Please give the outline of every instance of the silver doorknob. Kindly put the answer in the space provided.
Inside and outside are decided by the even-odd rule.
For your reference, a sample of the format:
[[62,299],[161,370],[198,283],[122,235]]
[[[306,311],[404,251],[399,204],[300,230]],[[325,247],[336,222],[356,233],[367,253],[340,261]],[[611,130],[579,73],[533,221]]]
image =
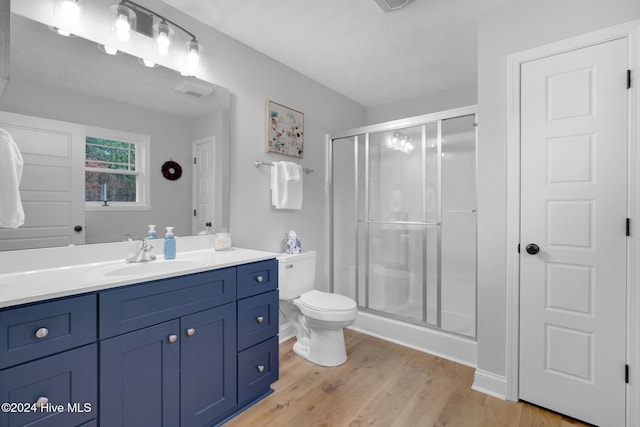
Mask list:
[[264,280],[263,276],[257,276],[256,280],[260,283],[264,281]]
[[257,323],[263,323],[264,321],[264,317],[262,316],[258,316],[256,319]]
[[173,334],[168,337],[168,341],[171,343],[175,343],[176,342],[178,338],[177,335]]
[[196,332],[194,328],[188,328],[186,331],[187,335],[189,336],[193,336],[195,333]]
[[37,408],[43,408],[49,403],[49,399],[43,395],[36,400],[35,404]]
[[41,327],[43,328],[40,328],[36,331],[35,336],[39,339],[46,338],[44,337],[48,336],[49,332],[47,328]]
[[264,372],[265,368],[265,366],[263,365],[258,365],[257,368],[258,372],[260,373]]

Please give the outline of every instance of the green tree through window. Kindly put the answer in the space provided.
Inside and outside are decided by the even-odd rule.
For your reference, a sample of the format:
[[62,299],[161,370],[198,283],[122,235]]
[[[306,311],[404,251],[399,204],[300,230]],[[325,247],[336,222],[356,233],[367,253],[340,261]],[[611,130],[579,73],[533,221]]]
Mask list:
[[[139,174],[136,167],[136,159],[137,149],[136,144],[122,141],[86,136],[85,171],[85,200],[90,202],[103,201],[105,196],[107,201],[122,202],[138,202],[138,178]],[[106,196],[104,193],[106,188]]]

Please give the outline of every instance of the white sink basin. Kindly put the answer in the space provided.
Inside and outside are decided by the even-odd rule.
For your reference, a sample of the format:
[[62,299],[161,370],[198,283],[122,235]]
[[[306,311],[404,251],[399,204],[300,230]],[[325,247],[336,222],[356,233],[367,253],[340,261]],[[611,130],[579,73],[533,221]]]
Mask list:
[[202,267],[206,264],[201,260],[187,259],[175,259],[171,260],[159,260],[146,262],[122,264],[123,263],[111,264],[94,268],[91,272],[110,277],[117,276],[139,276],[177,272]]

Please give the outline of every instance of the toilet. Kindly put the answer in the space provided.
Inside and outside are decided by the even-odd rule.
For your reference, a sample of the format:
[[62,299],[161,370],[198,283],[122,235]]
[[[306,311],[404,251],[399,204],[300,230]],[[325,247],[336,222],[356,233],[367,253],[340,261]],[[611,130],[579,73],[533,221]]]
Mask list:
[[339,294],[323,292],[314,289],[314,284],[316,261],[316,254],[314,250],[298,254],[283,254],[278,256],[279,268],[278,274],[280,299],[292,302],[295,308],[290,318],[297,340],[293,347],[295,353],[312,362],[324,366],[337,366],[343,364],[347,359],[344,338],[343,329],[355,321],[357,314],[357,304],[353,299]]

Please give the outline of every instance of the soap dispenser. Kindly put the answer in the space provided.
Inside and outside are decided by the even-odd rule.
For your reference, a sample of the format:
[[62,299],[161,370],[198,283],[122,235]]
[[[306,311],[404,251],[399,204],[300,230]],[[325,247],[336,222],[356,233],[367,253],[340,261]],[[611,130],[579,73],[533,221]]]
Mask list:
[[164,245],[164,255],[165,259],[174,259],[176,256],[176,243],[175,238],[173,232],[173,227],[166,227],[166,231]]
[[151,224],[147,227],[149,227],[147,237],[147,239],[155,239],[157,238],[156,225],[152,224]]

